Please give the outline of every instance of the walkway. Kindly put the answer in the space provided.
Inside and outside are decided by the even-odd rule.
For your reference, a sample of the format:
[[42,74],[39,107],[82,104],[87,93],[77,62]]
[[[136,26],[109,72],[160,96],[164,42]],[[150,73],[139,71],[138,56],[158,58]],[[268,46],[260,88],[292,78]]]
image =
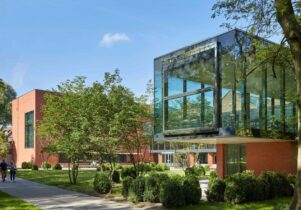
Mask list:
[[51,186],[41,184],[33,182],[18,178],[15,183],[7,182],[4,183],[0,182],[0,190],[7,193],[20,198],[33,204],[41,208],[46,210],[53,209],[57,210],[61,209],[68,210],[93,210],[98,209],[102,210],[106,209],[127,210],[139,210],[139,208],[134,208],[124,203],[119,203],[111,201],[97,197],[89,196],[84,194],[66,190],[59,188]]

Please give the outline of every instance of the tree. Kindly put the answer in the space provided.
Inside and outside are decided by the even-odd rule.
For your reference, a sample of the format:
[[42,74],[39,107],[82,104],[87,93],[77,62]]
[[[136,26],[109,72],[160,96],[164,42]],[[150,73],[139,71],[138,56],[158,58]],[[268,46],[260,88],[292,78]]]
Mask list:
[[6,83],[1,79],[0,80],[0,129],[5,127],[6,126],[11,123],[11,101],[16,98],[16,93],[12,87]]
[[134,94],[126,88],[120,85],[112,88],[108,95],[109,100],[110,104],[114,111],[114,117],[112,121],[111,128],[112,136],[118,139],[121,147],[127,151],[130,155],[131,161],[138,175],[139,173],[139,164],[144,160],[147,149],[150,144],[152,133],[148,131],[149,123],[151,123],[151,109],[144,99],[146,97],[139,98],[135,98]]
[[297,136],[298,144],[298,149],[297,172],[294,196],[289,209],[301,209],[301,127],[301,23],[301,5],[300,1],[288,0],[218,0],[213,7],[213,17],[220,15],[223,15],[227,21],[223,26],[230,27],[239,24],[241,19],[243,25],[245,25],[249,32],[253,34],[268,37],[275,34],[283,34],[283,39],[277,50],[275,52],[272,58],[275,62],[278,58],[280,50],[286,47],[288,48],[292,59],[293,69],[296,81],[297,91],[296,101],[298,112],[298,132]]
[[9,144],[7,138],[4,133],[5,132],[0,132],[0,159],[5,159],[7,156],[9,149]]
[[88,133],[89,122],[85,115],[86,111],[90,107],[86,107],[85,94],[85,77],[78,77],[73,80],[68,80],[64,83],[60,83],[54,93],[49,93],[45,95],[45,104],[42,108],[43,118],[38,125],[38,133],[41,139],[51,139],[48,148],[52,147],[55,152],[66,157],[68,161],[69,180],[71,184],[76,184],[77,180],[79,161],[84,159],[89,154],[87,154],[89,142]]

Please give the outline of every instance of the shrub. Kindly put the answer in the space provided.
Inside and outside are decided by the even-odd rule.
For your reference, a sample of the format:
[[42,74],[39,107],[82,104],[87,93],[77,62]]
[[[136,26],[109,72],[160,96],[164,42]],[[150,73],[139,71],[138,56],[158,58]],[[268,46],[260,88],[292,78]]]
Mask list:
[[270,199],[274,198],[278,196],[291,196],[293,193],[293,187],[290,182],[289,178],[284,175],[278,173],[272,172],[263,172],[258,178],[259,183],[262,187],[263,199]]
[[217,202],[224,201],[224,193],[226,186],[225,182],[223,180],[216,176],[211,176],[209,179],[208,190],[206,191],[207,199],[210,202]]
[[116,183],[119,183],[120,181],[120,175],[119,171],[115,170],[114,169],[112,176],[112,181]]
[[185,201],[186,205],[191,204],[197,204],[199,203],[202,196],[202,192],[200,187],[199,185],[199,181],[197,177],[193,176],[188,176],[184,178],[183,187],[183,192],[185,199]]
[[110,192],[111,188],[112,188],[112,184],[108,174],[104,172],[98,172],[100,173],[96,173],[94,180],[93,186],[94,184],[94,189],[101,194],[105,194],[109,192]]
[[169,166],[168,166],[165,164],[157,164],[156,166],[155,164],[154,170],[159,171],[161,171],[170,170]]
[[145,188],[145,177],[141,176],[138,176],[137,178],[133,180],[132,184],[130,185],[129,196],[129,200],[133,201],[134,202],[138,202],[143,201],[143,196]]
[[122,194],[125,198],[128,197],[130,187],[134,179],[132,177],[128,176],[124,178],[122,182]]
[[225,200],[234,204],[241,203],[249,201],[253,201],[258,200],[262,198],[262,188],[253,173],[249,172],[245,172],[241,173],[238,173],[230,176],[226,178],[226,186],[224,196]]
[[205,175],[205,171],[204,167],[200,166],[193,166],[195,167],[187,168],[185,170],[185,176],[191,176],[191,175],[195,176],[200,177]]
[[169,208],[184,206],[185,204],[185,197],[183,191],[181,176],[180,178],[177,176],[173,176],[167,181],[162,190],[160,193],[160,199],[164,207]]
[[62,170],[62,166],[58,163],[57,163],[53,166],[53,170]]
[[51,168],[51,164],[47,162],[43,162],[42,164],[42,168],[44,169],[48,169],[47,170]]
[[134,167],[124,167],[123,169],[122,167],[121,173],[121,177],[124,178],[128,176],[133,177],[131,178],[136,178],[137,174],[136,176],[136,171]]
[[159,202],[160,192],[160,184],[161,182],[159,174],[154,173],[150,173],[148,177],[146,177],[145,184],[144,201],[155,202]]
[[210,169],[210,166],[209,165],[205,165],[204,168],[206,172],[208,171],[209,173]]
[[28,163],[26,162],[22,162],[21,167],[23,169],[28,169]]
[[38,166],[36,164],[32,164],[32,168],[30,169],[35,170],[39,170]]
[[27,169],[32,169],[33,165],[33,163],[32,162],[28,162],[27,165]]
[[151,165],[146,163],[140,163],[138,166],[139,173],[140,172],[145,173],[151,171],[152,169]]

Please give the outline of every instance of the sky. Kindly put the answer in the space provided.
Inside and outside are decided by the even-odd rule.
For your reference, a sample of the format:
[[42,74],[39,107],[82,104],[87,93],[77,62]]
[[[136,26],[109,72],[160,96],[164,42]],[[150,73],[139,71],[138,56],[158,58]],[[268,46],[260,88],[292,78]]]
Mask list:
[[116,67],[120,70],[124,85],[130,88],[135,94],[139,95],[145,92],[148,80],[153,79],[153,58],[193,43],[226,31],[226,29],[219,27],[224,20],[221,18],[211,19],[213,1],[195,0],[186,1],[180,0],[53,0],[0,0],[0,77],[14,88],[19,96],[33,89],[53,89],[60,83],[78,76],[86,76],[88,85],[97,80],[102,81],[104,72],[112,72]]

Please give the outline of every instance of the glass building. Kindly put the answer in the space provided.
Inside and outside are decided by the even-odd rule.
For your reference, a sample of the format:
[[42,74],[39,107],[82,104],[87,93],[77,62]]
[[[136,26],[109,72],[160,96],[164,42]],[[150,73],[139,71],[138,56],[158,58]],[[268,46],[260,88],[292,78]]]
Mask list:
[[154,110],[155,116],[154,141],[177,139],[188,139],[218,136],[227,136],[244,135],[256,137],[293,139],[296,131],[296,108],[294,102],[296,89],[293,71],[285,66],[273,66],[268,63],[261,65],[257,59],[255,43],[261,42],[265,45],[274,44],[266,40],[256,37],[248,36],[246,32],[236,29],[180,49],[154,59],[155,97],[155,105]]
[[[293,70],[286,65],[278,62],[275,66],[271,63],[262,61],[259,56],[259,47],[271,46],[276,44],[259,37],[250,36],[246,32],[235,29],[222,34],[191,45],[161,56],[154,59],[154,94],[155,98],[154,111],[155,124],[154,129],[154,141],[153,152],[160,151],[172,142],[179,142],[195,144],[204,144],[205,149],[210,145],[216,146],[223,145],[220,154],[217,150],[217,162],[221,159],[222,176],[248,169],[247,157],[253,150],[245,143],[260,142],[277,139],[294,140],[297,127],[295,99],[296,95],[296,85]],[[277,151],[276,146],[271,144],[271,152]],[[249,167],[253,164],[250,158]],[[292,160],[292,169],[295,162]],[[290,151],[286,154],[294,153]]]

